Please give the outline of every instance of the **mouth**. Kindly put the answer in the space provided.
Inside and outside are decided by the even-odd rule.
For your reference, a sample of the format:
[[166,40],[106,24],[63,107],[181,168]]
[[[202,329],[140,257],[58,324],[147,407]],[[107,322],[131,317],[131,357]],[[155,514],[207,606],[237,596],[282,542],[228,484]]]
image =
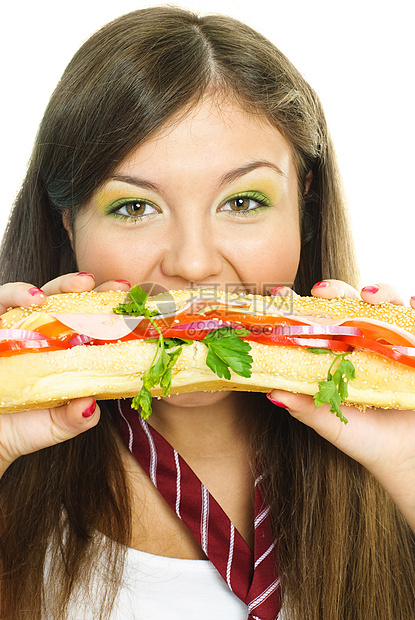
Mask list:
[[222,291],[228,294],[240,294],[245,295],[249,294],[266,296],[279,295],[286,295],[291,289],[293,283],[281,282],[264,283],[262,282],[245,282],[240,281],[236,282],[190,282],[183,286],[166,286],[156,282],[148,282],[138,283],[145,292],[152,296],[168,293],[171,290],[190,290],[203,289],[211,291]]

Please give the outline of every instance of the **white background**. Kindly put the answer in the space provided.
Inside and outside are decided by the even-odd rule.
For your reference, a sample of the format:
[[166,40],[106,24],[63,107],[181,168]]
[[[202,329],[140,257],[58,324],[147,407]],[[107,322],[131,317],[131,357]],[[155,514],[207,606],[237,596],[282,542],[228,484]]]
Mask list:
[[[202,12],[227,13],[258,29],[269,38],[289,57],[318,93],[324,105],[343,173],[360,263],[363,284],[386,282],[396,285],[406,299],[415,294],[415,281],[412,265],[412,244],[415,224],[413,179],[415,132],[414,83],[415,38],[413,32],[413,8],[411,0],[350,0],[346,2],[331,0],[183,0],[174,4]],[[9,211],[25,172],[36,130],[49,97],[66,65],[75,51],[90,34],[108,21],[128,11],[158,3],[123,0],[73,0],[63,3],[52,0],[17,0],[7,3],[7,12],[2,13],[1,62],[1,170],[0,235],[5,228]]]

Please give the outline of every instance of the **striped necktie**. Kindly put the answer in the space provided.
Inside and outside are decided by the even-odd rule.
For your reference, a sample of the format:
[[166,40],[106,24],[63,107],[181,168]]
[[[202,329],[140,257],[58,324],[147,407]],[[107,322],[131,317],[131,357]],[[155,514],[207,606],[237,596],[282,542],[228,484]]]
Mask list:
[[118,401],[117,425],[123,441],[171,508],[187,526],[200,545],[206,555],[216,568],[231,590],[247,605],[249,612],[249,620],[276,620],[280,609],[280,587],[275,565],[274,544],[272,539],[268,507],[264,503],[259,492],[257,479],[255,486],[255,515],[254,554],[250,549],[226,514],[189,466],[171,445],[130,407],[130,401]]

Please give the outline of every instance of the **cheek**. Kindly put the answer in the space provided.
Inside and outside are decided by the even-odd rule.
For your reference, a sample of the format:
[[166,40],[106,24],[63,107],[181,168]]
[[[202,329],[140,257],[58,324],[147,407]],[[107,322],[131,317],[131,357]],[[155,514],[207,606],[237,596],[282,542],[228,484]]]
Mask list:
[[82,271],[93,273],[97,281],[101,279],[101,274],[107,270],[109,265],[114,264],[114,258],[112,250],[111,252],[112,245],[107,243],[104,235],[94,234],[85,228],[81,228],[75,233],[74,248],[78,269]]
[[244,261],[239,260],[239,276],[246,282],[254,283],[257,289],[264,293],[275,286],[287,286],[291,287],[295,279],[299,264],[301,247],[299,227],[295,220],[290,225],[278,226],[267,226],[261,235],[253,235],[246,239],[243,248]]
[[87,251],[79,251],[77,255],[77,265],[79,270],[88,272],[93,274],[95,278],[96,286],[112,280],[125,280],[133,284],[149,281],[150,279],[151,266],[147,262],[142,260],[142,256],[135,256],[132,251],[121,252],[114,247],[113,251],[108,245],[103,245],[100,243],[93,243],[89,246]]
[[148,269],[148,261],[143,260],[143,256],[151,256],[149,248],[143,249],[143,245],[134,241],[134,236],[115,233],[113,227],[104,225],[99,221],[82,222],[80,217],[75,233],[74,248],[78,270],[88,272],[94,275],[97,286],[111,280],[126,280],[132,283],[140,281],[145,281]]

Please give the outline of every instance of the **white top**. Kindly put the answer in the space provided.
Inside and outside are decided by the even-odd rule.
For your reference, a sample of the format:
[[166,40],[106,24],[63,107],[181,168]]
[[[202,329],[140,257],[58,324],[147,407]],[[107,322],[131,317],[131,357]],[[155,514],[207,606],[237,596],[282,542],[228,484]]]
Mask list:
[[[126,555],[124,573],[124,585],[121,589],[110,620],[247,620],[248,616],[247,606],[232,592],[209,560],[193,560],[161,557],[129,548]],[[69,615],[70,620],[96,620],[97,617],[93,599],[84,602],[76,601]]]

